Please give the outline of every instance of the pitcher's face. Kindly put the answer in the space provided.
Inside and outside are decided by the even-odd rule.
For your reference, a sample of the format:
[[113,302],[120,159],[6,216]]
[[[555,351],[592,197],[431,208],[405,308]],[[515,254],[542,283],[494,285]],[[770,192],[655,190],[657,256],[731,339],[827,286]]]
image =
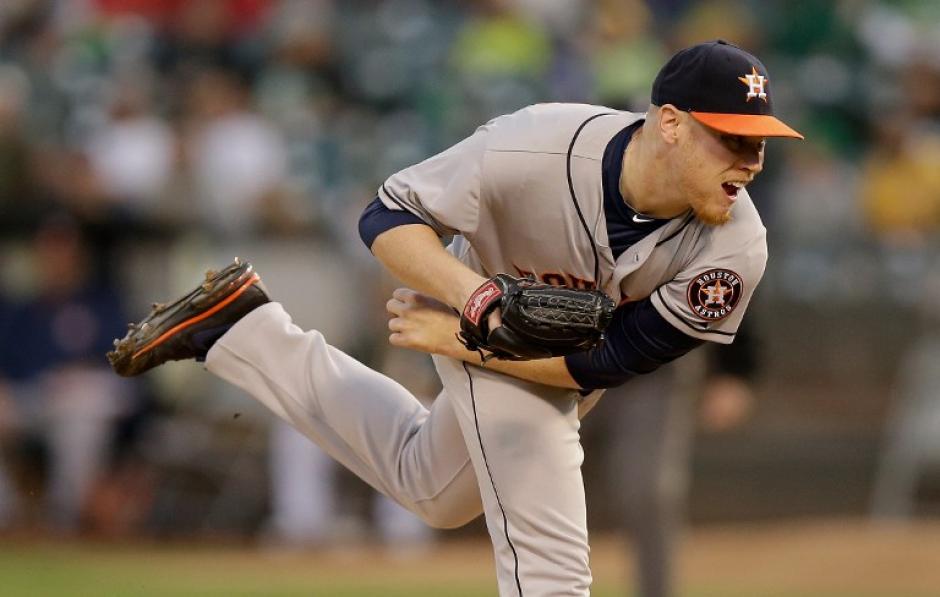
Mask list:
[[688,200],[690,207],[699,219],[708,225],[720,225],[730,220],[732,207],[740,190],[752,180],[763,168],[765,139],[761,137],[750,137],[724,133],[701,124],[688,114],[683,114],[686,126],[681,127],[679,150],[682,154],[681,167],[677,173],[679,187]]

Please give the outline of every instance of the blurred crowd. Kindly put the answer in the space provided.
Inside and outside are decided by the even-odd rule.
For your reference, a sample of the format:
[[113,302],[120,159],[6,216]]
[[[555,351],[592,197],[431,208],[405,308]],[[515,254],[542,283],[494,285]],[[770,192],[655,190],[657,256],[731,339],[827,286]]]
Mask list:
[[[189,287],[204,265],[224,265],[234,254],[250,257],[301,325],[321,328],[333,343],[386,372],[405,371],[418,396],[432,398],[436,390],[420,373],[427,363],[386,350],[382,306],[389,286],[356,236],[355,220],[387,175],[455,143],[489,118],[538,101],[579,101],[643,111],[656,70],[676,48],[722,36],[761,56],[771,75],[779,113],[807,136],[805,143],[769,144],[766,170],[752,191],[769,229],[771,261],[759,300],[797,305],[865,305],[916,312],[923,333],[935,326],[940,284],[940,4],[932,0],[669,1],[611,0],[7,0],[0,7],[0,528],[41,528],[68,533],[242,531],[320,540],[355,508],[326,490],[317,511],[294,506],[317,485],[295,472],[323,466],[248,401],[200,376],[197,365],[183,365],[128,382],[111,375],[103,354],[150,300],[164,300]],[[407,518],[365,497],[359,507],[390,537],[425,538]]]

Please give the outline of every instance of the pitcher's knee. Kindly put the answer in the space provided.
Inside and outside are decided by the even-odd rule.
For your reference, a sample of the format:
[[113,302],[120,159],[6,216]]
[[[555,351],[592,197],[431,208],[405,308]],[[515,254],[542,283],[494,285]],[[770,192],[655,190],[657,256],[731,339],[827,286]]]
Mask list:
[[427,525],[437,529],[452,529],[462,527],[482,514],[482,506],[475,507],[467,505],[443,504],[437,502],[430,501],[417,504],[414,511]]

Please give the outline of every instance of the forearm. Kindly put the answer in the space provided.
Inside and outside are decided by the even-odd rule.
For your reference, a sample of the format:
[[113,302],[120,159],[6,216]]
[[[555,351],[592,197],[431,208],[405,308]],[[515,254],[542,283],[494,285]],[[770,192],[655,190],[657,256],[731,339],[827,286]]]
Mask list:
[[575,389],[581,389],[570,374],[564,357],[527,361],[508,361],[489,359],[484,365],[479,352],[467,349],[459,340],[460,320],[447,306],[427,296],[410,289],[401,288],[396,290],[387,304],[387,309],[392,316],[389,321],[389,341],[392,345],[417,351],[445,356],[490,369],[525,380],[552,386]]
[[[554,358],[525,361],[513,361],[494,359],[488,360],[484,366],[489,369],[521,379],[551,386],[573,389],[581,389],[577,382],[570,376],[564,357],[552,357]],[[473,364],[480,364],[481,360],[478,353],[465,350],[466,356],[457,357]]]
[[392,228],[380,234],[372,245],[372,252],[387,269],[407,286],[437,299],[461,311],[472,292],[484,282],[485,278],[473,271],[445,250],[433,229],[423,224],[409,224]]
[[544,359],[521,361],[514,361],[491,358],[484,364],[479,351],[469,350],[456,339],[456,333],[459,325],[455,324],[454,341],[442,349],[441,354],[449,357],[492,370],[514,377],[525,380],[551,386],[574,389],[581,389],[577,382],[571,376],[563,356]]

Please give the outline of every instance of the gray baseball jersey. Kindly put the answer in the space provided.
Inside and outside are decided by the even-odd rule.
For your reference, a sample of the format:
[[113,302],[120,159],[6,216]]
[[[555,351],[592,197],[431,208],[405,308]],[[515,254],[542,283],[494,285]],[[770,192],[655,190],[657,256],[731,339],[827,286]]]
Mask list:
[[617,132],[644,116],[587,105],[541,104],[493,120],[453,148],[391,176],[379,190],[379,197],[388,208],[408,210],[435,228],[440,235],[458,234],[450,248],[468,266],[487,277],[497,273],[532,273],[546,282],[581,287],[597,286],[619,301],[634,301],[649,297],[660,315],[685,334],[708,341],[730,344],[764,268],[767,256],[764,226],[746,191],[739,192],[729,224],[709,227],[690,213],[667,222],[614,259],[608,240],[603,201],[601,162],[606,145]]
[[[205,358],[207,369],[247,391],[364,480],[436,527],[457,527],[484,512],[493,545],[500,595],[589,595],[591,580],[579,426],[580,393],[511,377],[439,356],[433,358],[444,389],[428,410],[398,383],[369,369],[328,344],[320,332],[299,330],[279,304],[273,302],[253,310],[220,338]],[[582,287],[598,286],[617,299],[631,302],[649,297],[661,317],[687,334],[705,340],[730,343],[763,269],[766,255],[763,225],[745,192],[739,194],[730,223],[716,228],[702,225],[690,214],[671,220],[632,245],[615,260],[607,238],[601,175],[604,148],[619,131],[643,116],[586,105],[539,105],[493,120],[455,147],[390,177],[378,194],[387,208],[408,211],[444,235],[456,235],[450,249],[466,264],[486,277],[499,272],[535,274],[547,282]]]

